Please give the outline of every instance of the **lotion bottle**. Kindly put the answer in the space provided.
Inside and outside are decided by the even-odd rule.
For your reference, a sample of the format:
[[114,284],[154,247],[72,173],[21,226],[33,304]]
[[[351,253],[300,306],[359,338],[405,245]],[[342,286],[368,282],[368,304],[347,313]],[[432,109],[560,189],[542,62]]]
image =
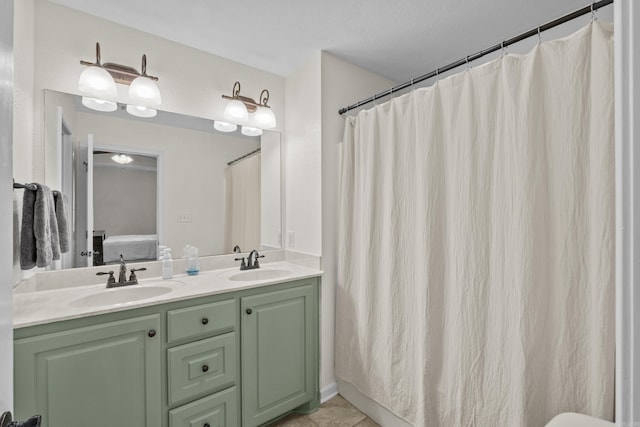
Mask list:
[[167,248],[163,250],[162,259],[162,273],[163,279],[167,280],[172,278],[173,274],[173,263],[171,255],[171,248]]

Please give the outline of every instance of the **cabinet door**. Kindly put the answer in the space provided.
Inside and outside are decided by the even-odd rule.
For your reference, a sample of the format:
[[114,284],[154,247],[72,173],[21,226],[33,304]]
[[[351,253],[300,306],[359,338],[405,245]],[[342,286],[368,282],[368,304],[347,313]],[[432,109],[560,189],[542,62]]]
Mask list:
[[314,392],[317,360],[313,353],[317,351],[317,336],[313,319],[317,310],[314,310],[315,294],[313,285],[309,285],[242,298],[241,302],[242,372],[242,409],[243,427],[251,427],[260,425],[315,398]]
[[156,314],[137,318],[90,326],[29,338],[17,340],[14,347],[15,357],[14,381],[16,418],[21,419],[35,413],[43,415],[43,427],[111,427],[115,426],[156,427],[161,426],[161,403],[160,316]]

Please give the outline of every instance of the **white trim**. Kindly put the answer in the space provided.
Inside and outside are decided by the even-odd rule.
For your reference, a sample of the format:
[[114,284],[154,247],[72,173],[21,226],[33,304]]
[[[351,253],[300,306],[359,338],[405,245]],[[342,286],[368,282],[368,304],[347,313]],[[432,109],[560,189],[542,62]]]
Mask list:
[[337,395],[338,393],[338,386],[336,381],[334,381],[320,390],[320,397],[321,403],[323,403],[331,399]]
[[164,221],[165,215],[165,155],[164,150],[142,147],[127,146],[101,143],[94,145],[94,150],[111,151],[115,151],[121,153],[147,156],[156,157],[157,179],[157,196],[156,219],[156,233],[158,237],[158,241],[159,245],[164,245],[165,231],[165,225]]
[[97,162],[94,162],[94,168],[98,167],[101,168],[110,168],[132,170],[148,172],[157,172],[157,167],[151,166],[144,166],[133,164],[129,164],[123,165],[116,163],[112,161],[107,162],[105,161],[101,161]]
[[640,261],[635,252],[640,252],[640,224],[640,170],[634,166],[640,165],[640,151],[636,148],[640,140],[640,131],[636,130],[634,123],[640,123],[640,85],[633,84],[640,72],[640,8],[634,0],[615,0],[614,5],[615,41],[615,113],[616,195],[616,424],[623,427],[640,426],[640,340],[640,292],[638,288],[640,279]]
[[370,418],[380,425],[386,427],[412,427],[411,423],[397,416],[376,402],[367,397],[358,390],[350,383],[337,378],[339,394]]
[[14,90],[14,40],[13,36],[14,24],[14,0],[0,1],[0,59],[0,135],[0,233],[3,237],[0,241],[0,347],[3,351],[0,355],[0,413],[13,408],[13,317],[12,313],[13,241],[16,237],[13,228],[13,199],[18,196],[12,188],[11,182],[13,173],[13,112]]

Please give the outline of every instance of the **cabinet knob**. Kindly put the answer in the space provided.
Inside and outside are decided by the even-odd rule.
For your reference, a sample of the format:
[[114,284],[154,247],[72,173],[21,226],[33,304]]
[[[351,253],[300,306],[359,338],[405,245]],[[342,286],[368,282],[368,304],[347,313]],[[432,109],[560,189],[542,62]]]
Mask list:
[[210,427],[210,424],[208,423],[206,423],[202,426],[205,427]]
[[208,372],[209,368],[208,365],[204,364],[202,367],[202,372],[206,372],[204,373]]
[[205,317],[201,319],[202,326],[203,325],[207,325],[209,322],[208,318]]
[[249,309],[246,309],[246,313],[249,315],[253,314],[252,313],[252,309],[251,308],[247,308]]
[[156,336],[156,332],[155,330],[151,330],[148,332],[148,336],[152,338]]

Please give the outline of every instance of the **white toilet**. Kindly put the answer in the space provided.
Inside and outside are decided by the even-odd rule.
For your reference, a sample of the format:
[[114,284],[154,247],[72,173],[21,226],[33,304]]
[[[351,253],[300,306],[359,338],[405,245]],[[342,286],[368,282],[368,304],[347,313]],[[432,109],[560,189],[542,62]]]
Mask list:
[[614,427],[616,424],[606,421],[585,415],[574,413],[563,413],[553,418],[545,427]]

